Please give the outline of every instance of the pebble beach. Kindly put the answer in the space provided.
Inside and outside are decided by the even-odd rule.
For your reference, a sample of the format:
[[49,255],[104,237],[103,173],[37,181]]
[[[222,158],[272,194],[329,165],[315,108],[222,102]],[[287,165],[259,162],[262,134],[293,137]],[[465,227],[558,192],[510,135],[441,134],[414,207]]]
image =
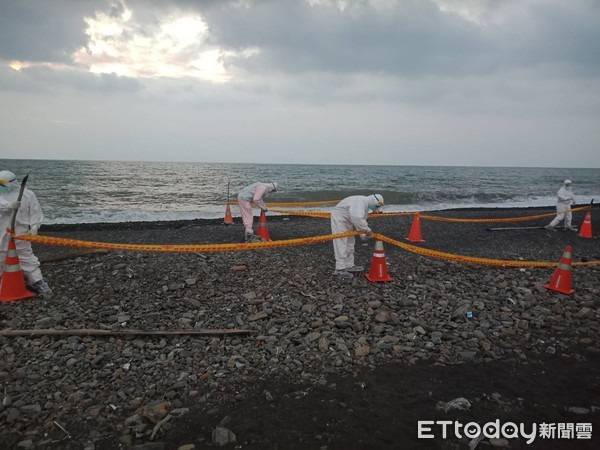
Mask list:
[[[500,418],[530,422],[577,422],[594,424],[591,440],[539,440],[528,446],[523,439],[481,439],[477,448],[597,448],[600,429],[600,265],[573,267],[573,294],[568,296],[544,288],[555,269],[478,265],[421,256],[385,243],[385,256],[392,282],[373,284],[360,275],[351,280],[333,278],[334,260],[331,242],[265,250],[205,253],[150,253],[115,251],[83,254],[79,248],[33,245],[54,295],[50,300],[36,298],[1,304],[0,328],[4,330],[135,330],[159,332],[194,330],[246,330],[243,334],[188,335],[0,336],[0,439],[3,448],[60,449],[167,449],[218,448],[289,449],[468,448],[469,440],[454,438],[417,439],[417,420],[458,418],[482,421]],[[573,246],[573,263],[600,260],[600,240],[583,238],[572,232],[540,229],[488,230],[492,226],[544,226],[551,219],[539,219],[515,225],[421,221],[423,240],[419,246],[453,254],[495,259],[558,262],[567,245]],[[239,217],[228,227],[219,220],[42,226],[39,234],[93,241],[141,244],[196,244],[241,242],[244,233]],[[291,216],[269,216],[270,238],[278,240],[330,234],[329,220]],[[442,210],[431,214],[460,218],[507,218],[549,213],[551,208]],[[373,231],[406,242],[412,217],[370,218]],[[356,262],[370,268],[374,241],[356,240]],[[444,405],[457,398],[468,399],[468,408],[447,411]],[[594,207],[591,228],[600,230],[600,212]],[[585,213],[577,212],[573,222],[580,227]]]

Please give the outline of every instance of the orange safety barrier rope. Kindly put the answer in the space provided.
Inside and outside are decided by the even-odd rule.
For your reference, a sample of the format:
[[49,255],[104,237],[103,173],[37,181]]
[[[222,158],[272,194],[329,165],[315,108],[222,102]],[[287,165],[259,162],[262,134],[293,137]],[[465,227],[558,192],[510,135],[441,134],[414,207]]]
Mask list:
[[[304,207],[319,206],[332,204],[336,204],[340,202],[340,200],[328,200],[330,201],[307,202],[301,202],[279,203],[273,203],[265,202],[265,205],[269,207]],[[237,201],[230,201],[226,204],[233,205],[237,204]]]
[[[287,215],[293,215],[310,217],[319,218],[330,218],[331,213],[325,212],[298,211],[283,210],[275,209],[269,210],[269,211]],[[367,215],[371,218],[386,217],[392,217],[412,215],[415,213],[411,212],[400,212],[398,213],[370,213]]]
[[[420,213],[420,218],[436,221],[468,223],[501,223],[527,221],[542,218],[555,216],[558,213],[555,212],[538,215],[510,218],[463,219],[459,218],[451,218],[436,216],[424,215]],[[273,212],[289,215],[293,215],[320,218],[329,218],[331,213],[321,212],[299,211],[279,210],[270,210]],[[393,217],[413,215],[418,212],[399,212],[397,213],[372,213],[368,214],[368,218],[374,218]],[[570,212],[590,209],[590,206],[584,206],[570,209],[564,212]]]
[[[9,233],[16,239],[50,245],[111,250],[119,250],[157,252],[205,252],[253,250],[303,245],[325,242],[339,238],[360,235],[358,231],[337,234],[275,241],[252,243],[218,244],[204,244],[196,245],[192,244],[172,245],[159,244],[155,245],[137,244],[126,244],[97,242],[37,235],[22,235],[16,236],[12,233]],[[373,237],[411,252],[425,256],[476,264],[515,267],[556,267],[558,263],[554,262],[524,261],[518,260],[502,260],[467,256],[442,252],[401,242],[375,232]],[[573,262],[571,266],[593,266],[600,265],[600,260],[584,262]]]
[[324,218],[329,219],[331,214],[327,212],[321,212],[299,211],[295,211],[272,209],[268,211],[281,214],[290,215],[310,217],[319,218]]
[[[518,217],[514,218],[502,218],[480,219],[470,219],[448,218],[436,216],[432,216],[420,214],[420,219],[427,219],[437,221],[453,222],[470,223],[498,223],[515,222],[533,220],[541,218],[550,217],[554,216],[558,213],[554,212],[553,213],[549,213],[531,216]],[[590,206],[584,206],[567,210],[564,212],[570,212],[590,209]]]
[[[502,260],[467,256],[442,252],[404,243],[374,232],[373,237],[401,248],[408,251],[425,256],[429,256],[437,258],[477,264],[498,266],[521,267],[556,267],[559,262],[542,262],[514,260]],[[600,265],[600,260],[596,261],[582,262],[574,262],[571,266],[587,266]]]
[[45,244],[71,247],[105,249],[108,250],[120,250],[154,252],[206,252],[229,251],[262,249],[304,245],[323,242],[340,238],[359,235],[360,233],[355,231],[337,234],[266,242],[248,243],[222,244],[201,244],[197,245],[191,244],[175,245],[159,244],[155,245],[139,244],[126,244],[97,242],[37,235],[26,235],[12,236],[16,239]]
[[369,213],[368,216],[369,218],[392,217],[408,216],[416,214],[416,212],[395,212],[397,213],[392,212],[388,212],[388,213],[383,212],[381,213]]
[[292,207],[309,206],[307,207],[315,206],[319,206],[339,203],[342,200],[332,200],[328,201],[306,202],[277,203],[272,203],[266,202],[265,205],[269,207]]

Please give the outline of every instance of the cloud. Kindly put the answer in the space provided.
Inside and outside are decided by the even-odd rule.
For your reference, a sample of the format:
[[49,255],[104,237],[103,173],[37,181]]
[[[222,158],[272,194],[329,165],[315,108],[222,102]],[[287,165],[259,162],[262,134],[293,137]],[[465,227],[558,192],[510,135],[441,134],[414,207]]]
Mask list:
[[106,93],[132,93],[141,91],[143,87],[141,82],[133,78],[123,77],[113,74],[97,74],[81,71],[68,66],[56,64],[38,64],[16,70],[12,69],[6,64],[0,64],[0,90],[33,91],[59,94],[53,91],[57,89],[78,90]]
[[84,1],[56,0],[49,1],[29,0],[9,1],[0,1],[0,59],[36,62],[52,62],[69,63],[72,53],[78,48],[86,44],[87,38],[83,24],[83,17],[94,12],[106,3],[102,0],[88,0]]
[[144,14],[138,15],[123,2],[114,4],[108,12],[98,11],[92,17],[85,17],[86,33],[89,38],[88,43],[73,54],[75,64],[88,67],[91,72],[100,73],[112,73],[143,78],[171,77],[176,78],[192,77],[213,81],[227,81],[227,76],[220,60],[221,55],[219,49],[206,46],[207,26],[200,15],[172,9],[159,16],[144,19]]
[[[499,72],[507,68],[523,68],[541,64],[576,65],[580,71],[597,71],[599,58],[592,49],[600,39],[600,11],[587,0],[562,1],[510,0],[503,2],[484,2],[406,0],[385,3],[385,7],[376,7],[376,2],[363,1],[345,2],[346,8],[339,8],[339,2],[247,2],[247,7],[240,6],[240,2],[224,2],[201,9],[209,25],[213,42],[221,47],[238,50],[254,47],[259,50],[253,58],[245,59],[226,57],[226,63],[253,73],[276,71],[295,74],[313,72],[355,73],[387,73],[401,77],[482,75]],[[591,59],[581,58],[582,53]]]
[[[361,162],[371,156],[397,163],[452,163],[451,153],[464,162],[526,161],[522,148],[527,147],[527,164],[544,159],[547,152],[559,161],[570,142],[577,143],[579,152],[590,151],[599,138],[596,125],[600,110],[600,79],[599,75],[600,10],[593,0],[313,0],[299,1],[251,0],[54,0],[0,1],[0,88],[5,106],[3,136],[17,148],[23,141],[31,153],[46,149],[57,155],[63,153],[97,155],[107,147],[115,158],[120,156],[206,160],[319,161],[327,148],[329,161]],[[25,125],[37,134],[18,131]]]
[[[444,17],[432,3],[422,1],[405,3],[403,7],[396,7],[385,10],[375,9],[366,2],[353,2],[349,7],[342,9],[333,4],[311,4],[307,2],[256,2],[249,8],[240,7],[235,4],[208,9],[204,13],[211,28],[211,36],[215,43],[226,48],[239,50],[254,49],[258,50],[252,58],[242,59],[227,57],[226,64],[244,69],[250,73],[277,72],[296,75],[307,73],[342,73],[347,74],[392,73],[410,76],[435,68],[441,61],[455,59],[468,48],[472,50],[479,46],[475,27],[454,18],[449,24],[443,21]],[[443,30],[455,26],[454,33],[450,39]]]
[[[430,85],[445,86],[453,79],[481,79],[512,73],[538,71],[538,76],[583,77],[599,73],[600,57],[594,47],[600,40],[600,12],[587,0],[574,0],[568,3],[557,0],[507,0],[502,2],[450,0],[315,0],[284,2],[242,0],[197,2],[189,0],[158,1],[154,0],[98,0],[66,12],[69,2],[38,2],[27,1],[4,4],[1,16],[6,23],[23,23],[4,29],[7,38],[3,42],[12,42],[11,51],[0,52],[2,59],[46,64],[47,68],[58,71],[64,67],[47,63],[60,62],[74,70],[114,74],[136,78],[169,78],[230,83],[232,90],[254,90],[290,98],[305,95],[307,99],[338,100],[343,94],[348,99],[381,98],[380,93],[391,100],[409,98],[408,86]],[[46,37],[48,29],[65,30],[56,36]],[[48,52],[36,44],[47,41]],[[8,38],[12,29],[16,37]]]
[[186,13],[171,5],[153,11],[140,6],[134,11],[122,0],[103,1],[86,2],[87,8],[68,9],[72,2],[56,2],[49,8],[50,2],[1,3],[0,8],[0,37],[4,37],[0,46],[0,59],[15,66],[31,68],[37,66],[56,71],[85,71],[143,78],[171,77],[176,78],[189,77],[221,82],[226,79],[219,49],[206,44],[207,28],[200,15],[190,12]]

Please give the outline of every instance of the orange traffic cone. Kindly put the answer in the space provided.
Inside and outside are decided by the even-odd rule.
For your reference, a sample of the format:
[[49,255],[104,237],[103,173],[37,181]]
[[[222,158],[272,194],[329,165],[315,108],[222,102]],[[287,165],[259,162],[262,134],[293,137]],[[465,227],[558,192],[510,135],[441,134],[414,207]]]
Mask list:
[[592,238],[592,228],[591,217],[591,213],[592,212],[588,211],[579,232],[579,235],[584,238]]
[[374,282],[386,282],[394,280],[388,275],[387,269],[386,258],[384,253],[382,241],[378,240],[375,243],[375,247],[373,255],[372,260],[371,266],[369,274],[365,274],[365,276],[369,281]]
[[410,231],[408,239],[407,237],[406,239],[412,242],[424,242],[423,238],[422,240],[420,221],[420,215],[417,211],[414,215],[413,223]]
[[261,213],[257,230],[257,235],[263,238],[264,241],[271,241],[269,234],[266,218],[265,210],[261,210]]
[[571,287],[572,279],[572,270],[571,263],[572,253],[572,248],[569,244],[563,253],[557,268],[548,284],[544,286],[545,288],[568,295],[569,295],[575,292]]
[[0,282],[0,302],[8,302],[33,297],[36,295],[26,289],[24,277],[23,273],[20,267],[19,261],[16,250],[15,240],[11,238],[9,242],[7,254],[2,275]]
[[229,225],[234,223],[232,216],[230,205],[231,204],[227,203],[224,221],[223,223],[226,225]]

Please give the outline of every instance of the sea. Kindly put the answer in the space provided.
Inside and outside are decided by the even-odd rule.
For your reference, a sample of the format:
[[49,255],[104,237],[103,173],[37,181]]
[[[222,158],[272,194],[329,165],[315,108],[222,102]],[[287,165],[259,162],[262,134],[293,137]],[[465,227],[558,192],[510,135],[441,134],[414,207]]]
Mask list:
[[[461,208],[552,207],[556,205],[556,192],[567,178],[572,180],[577,204],[589,204],[594,198],[600,201],[600,168],[565,169],[561,168],[406,166],[344,165],[241,164],[181,162],[150,162],[0,159],[0,170],[11,170],[21,179],[28,174],[27,187],[33,190],[41,204],[47,224],[87,223],[178,220],[223,218],[228,197],[234,201],[240,189],[256,181],[278,181],[280,190],[266,197],[266,202],[312,202],[336,200],[352,195],[383,194],[385,201],[384,212],[427,211]],[[327,211],[331,206],[299,207],[295,210]],[[234,217],[240,215],[236,204],[231,209]]]

